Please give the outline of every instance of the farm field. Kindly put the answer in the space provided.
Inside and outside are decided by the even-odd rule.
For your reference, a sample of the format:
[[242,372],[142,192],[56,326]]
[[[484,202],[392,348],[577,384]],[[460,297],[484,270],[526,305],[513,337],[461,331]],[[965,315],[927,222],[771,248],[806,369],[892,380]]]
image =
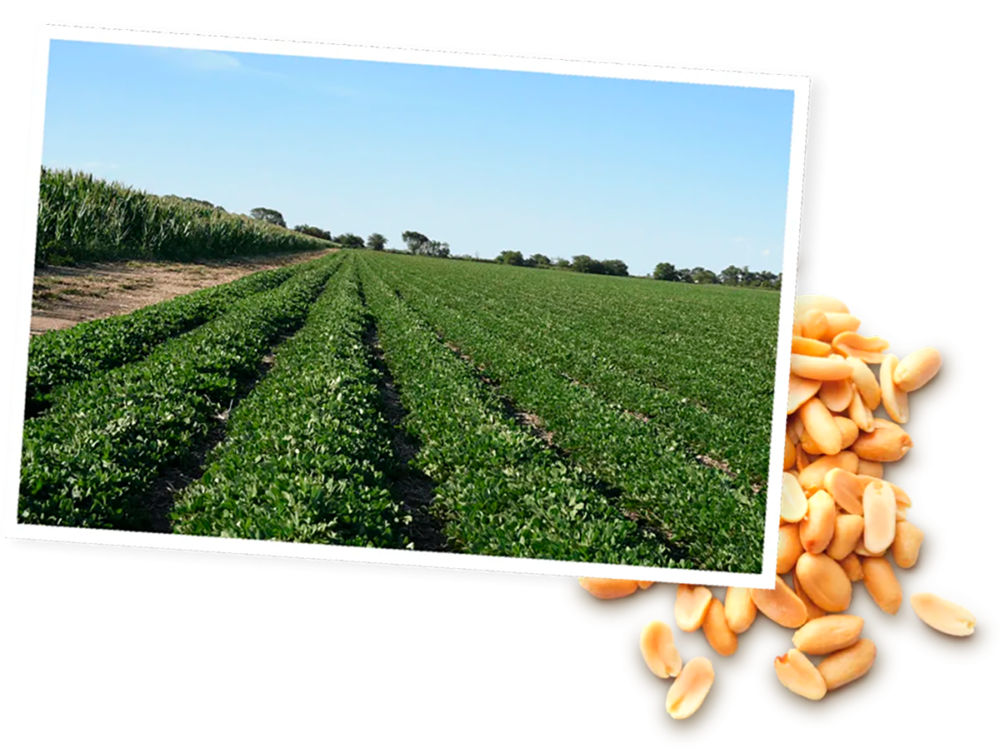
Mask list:
[[579,274],[368,251],[345,250],[298,265],[274,269],[118,316],[33,338],[30,353],[19,512],[21,522],[44,524],[757,573],[761,569],[779,295],[772,292]]

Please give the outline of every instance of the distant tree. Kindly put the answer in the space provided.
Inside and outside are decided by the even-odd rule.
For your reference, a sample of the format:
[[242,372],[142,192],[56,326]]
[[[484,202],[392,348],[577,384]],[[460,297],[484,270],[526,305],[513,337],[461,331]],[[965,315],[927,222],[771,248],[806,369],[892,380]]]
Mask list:
[[718,276],[712,271],[701,267],[697,267],[691,270],[691,282],[704,285],[708,285],[715,284],[719,282]]
[[346,233],[333,237],[332,241],[346,248],[363,248],[365,245],[364,240],[360,236],[349,233]]
[[677,281],[685,283],[692,283],[694,282],[691,269],[684,268],[677,271]]
[[378,233],[373,233],[368,237],[367,246],[370,249],[378,251],[384,251],[386,246],[387,240],[384,236]]
[[423,245],[430,241],[428,237],[418,232],[412,231],[404,231],[402,234],[402,239],[408,250],[412,253],[417,254]]
[[618,259],[613,259],[611,260],[605,260],[600,263],[603,268],[603,273],[609,275],[627,277],[628,275],[628,268],[625,262]]
[[572,268],[571,262],[564,258],[558,257],[554,260],[553,264],[556,268],[563,269],[568,269]]
[[605,269],[602,263],[586,255],[577,255],[572,258],[572,269],[576,272],[598,274],[603,274]]
[[330,241],[332,238],[330,232],[316,227],[303,224],[292,227],[294,231]]
[[428,240],[420,249],[418,253],[433,257],[446,258],[450,256],[450,247],[448,243],[434,240]]
[[652,277],[657,280],[670,281],[679,281],[680,279],[678,271],[673,264],[664,262],[656,265]]
[[503,250],[497,258],[497,263],[519,266],[525,265],[525,261],[521,252],[519,251]]
[[287,228],[285,220],[279,211],[262,207],[258,207],[251,210],[250,215],[252,218],[274,224],[282,227]]
[[740,284],[743,275],[741,269],[736,267],[735,265],[730,265],[718,274],[719,279],[722,284],[732,286]]
[[551,260],[545,255],[536,253],[532,255],[526,262],[530,263],[532,267],[546,268],[551,266],[552,264]]

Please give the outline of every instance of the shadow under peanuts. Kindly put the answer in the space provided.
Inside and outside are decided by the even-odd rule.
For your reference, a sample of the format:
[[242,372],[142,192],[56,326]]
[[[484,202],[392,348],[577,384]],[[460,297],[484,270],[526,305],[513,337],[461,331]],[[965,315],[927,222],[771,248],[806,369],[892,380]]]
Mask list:
[[[705,743],[723,727],[737,696],[740,684],[752,677],[762,700],[778,717],[794,725],[809,728],[830,727],[878,703],[893,689],[900,674],[901,645],[905,644],[938,663],[960,666],[979,664],[991,658],[1000,639],[997,616],[967,593],[937,583],[948,546],[943,528],[933,517],[934,505],[944,497],[930,497],[930,511],[920,492],[921,481],[933,464],[931,420],[956,398],[965,380],[965,360],[957,343],[945,337],[930,337],[910,342],[900,340],[878,326],[865,312],[851,304],[851,311],[862,319],[861,334],[883,336],[892,343],[891,351],[901,358],[920,346],[933,345],[941,351],[945,362],[935,379],[909,397],[910,421],[902,426],[912,436],[915,446],[900,462],[884,464],[885,479],[903,487],[914,500],[908,519],[927,533],[916,566],[900,570],[887,555],[903,588],[903,604],[896,616],[886,615],[876,605],[861,581],[853,584],[850,614],[865,618],[864,637],[874,640],[878,653],[873,668],[863,677],[829,693],[819,702],[810,701],[790,692],[778,680],[773,667],[774,657],[791,649],[793,629],[782,628],[759,612],[751,628],[739,636],[739,650],[732,657],[721,657],[710,648],[702,630],[689,635],[676,629],[672,614],[677,586],[659,583],[619,600],[598,600],[581,588],[576,578],[564,580],[560,595],[567,610],[580,621],[596,628],[621,630],[620,658],[627,682],[644,702],[650,730],[659,741],[677,748]],[[687,720],[673,720],[665,710],[666,693],[674,680],[660,680],[646,666],[638,649],[639,628],[652,618],[667,620],[675,630],[677,645],[685,662],[697,655],[707,656],[715,666],[716,680],[700,709]],[[967,637],[950,637],[924,625],[908,605],[911,592],[926,589],[967,606],[979,618],[974,635]],[[725,587],[708,587],[717,598],[725,600]],[[881,405],[875,413],[876,418],[890,419]],[[957,548],[953,553],[976,553],[974,548]],[[792,574],[781,577],[793,588]],[[815,664],[823,658],[809,656]]]

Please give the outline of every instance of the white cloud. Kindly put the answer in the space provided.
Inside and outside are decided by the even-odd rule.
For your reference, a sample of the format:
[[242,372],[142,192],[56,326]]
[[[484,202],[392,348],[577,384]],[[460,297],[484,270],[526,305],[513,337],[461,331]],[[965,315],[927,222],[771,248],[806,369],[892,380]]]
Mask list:
[[761,254],[764,256],[768,256],[770,253],[770,249],[764,249]]

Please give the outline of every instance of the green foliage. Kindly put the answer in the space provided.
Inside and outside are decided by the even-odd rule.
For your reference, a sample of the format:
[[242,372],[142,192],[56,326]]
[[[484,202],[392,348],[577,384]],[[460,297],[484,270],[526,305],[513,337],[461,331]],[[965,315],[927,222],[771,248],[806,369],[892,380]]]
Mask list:
[[628,277],[628,267],[623,261],[616,259],[612,259],[610,260],[605,260],[600,263],[603,269],[603,274],[615,276]]
[[418,232],[412,231],[403,231],[401,237],[409,252],[416,254],[424,244],[430,241],[428,237]]
[[386,247],[387,238],[379,233],[373,233],[368,238],[366,246],[369,249],[377,251],[384,251]]
[[587,255],[575,255],[572,259],[571,269],[576,272],[594,274],[603,274],[603,267],[601,263]]
[[250,210],[250,217],[254,219],[264,221],[271,224],[286,228],[286,223],[282,215],[279,211],[273,209],[262,207],[257,207]]
[[498,263],[517,266],[521,266],[525,264],[525,261],[521,252],[517,251],[505,250],[500,253],[496,260]]
[[188,199],[155,196],[115,183],[109,183],[87,174],[42,168],[41,174],[35,264],[40,265],[132,259],[189,261],[196,259],[243,256],[315,250],[330,246],[327,242],[244,216],[229,213],[219,208]]
[[653,274],[653,278],[657,280],[670,281],[677,281],[681,279],[676,268],[670,263],[660,263],[656,265]]
[[530,256],[525,262],[526,265],[533,267],[546,268],[551,266],[552,264],[551,260],[545,255],[536,253]]
[[333,238],[334,242],[344,248],[362,248],[366,245],[363,238],[357,235],[350,233],[344,233]]
[[302,225],[298,225],[293,228],[294,231],[328,241],[332,241],[332,237],[329,231],[312,226],[304,224]]

